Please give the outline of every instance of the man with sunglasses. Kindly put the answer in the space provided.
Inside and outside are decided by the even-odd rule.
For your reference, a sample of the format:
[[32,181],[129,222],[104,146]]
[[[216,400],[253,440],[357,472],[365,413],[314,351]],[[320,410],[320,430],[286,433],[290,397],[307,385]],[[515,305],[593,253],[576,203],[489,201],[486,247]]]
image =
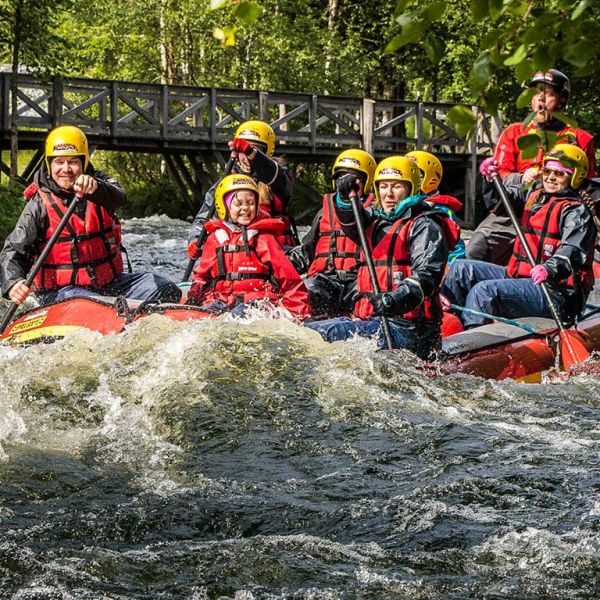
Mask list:
[[[588,160],[588,177],[596,177],[594,140],[591,134],[581,129],[567,125],[555,115],[565,109],[570,95],[571,85],[569,78],[563,73],[555,69],[550,69],[545,72],[537,72],[526,85],[536,89],[531,101],[532,114],[526,121],[509,125],[502,133],[496,145],[493,158],[483,161],[481,170],[484,175],[497,172],[507,186],[520,185],[529,186],[540,179],[544,150],[541,143],[537,155],[533,158],[524,159],[518,145],[519,139],[527,135],[536,134],[542,136],[548,132],[557,138],[558,143],[566,143],[575,144],[585,152]],[[494,197],[490,186],[484,183],[484,200],[490,213],[480,224],[473,234],[467,248],[467,258],[475,260],[483,260],[505,265],[510,256],[516,234],[509,218],[498,211],[499,205]]]
[[[578,192],[588,172],[587,156],[583,150],[571,144],[559,144],[542,158],[541,181],[536,181],[530,189],[514,186],[506,190],[517,214],[521,213],[521,221],[526,240],[537,262],[536,266],[531,267],[519,239],[515,241],[510,259],[507,267],[476,260],[454,261],[441,288],[447,307],[451,303],[482,313],[511,318],[537,316],[551,318],[551,313],[540,285],[547,281],[555,305],[565,323],[572,323],[580,316],[593,285],[593,260],[596,231],[592,214]],[[486,322],[487,318],[466,312],[460,315],[465,327],[480,325]]]

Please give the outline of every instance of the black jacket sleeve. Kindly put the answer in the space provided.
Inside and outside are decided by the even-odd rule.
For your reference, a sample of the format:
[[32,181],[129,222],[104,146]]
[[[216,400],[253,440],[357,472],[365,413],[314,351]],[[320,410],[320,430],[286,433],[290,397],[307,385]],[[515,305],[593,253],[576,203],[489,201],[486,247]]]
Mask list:
[[91,173],[97,181],[97,188],[94,193],[85,197],[89,200],[105,208],[114,215],[116,210],[125,205],[127,201],[125,192],[116,179],[113,178],[100,171],[94,171]]
[[313,220],[310,228],[303,238],[301,244],[291,249],[287,252],[288,256],[300,274],[307,272],[315,257],[316,248],[320,235],[320,224],[322,216],[322,208],[316,215]]
[[197,239],[203,232],[205,222],[212,219],[215,213],[215,192],[218,182],[209,189],[205,195],[204,202],[194,219],[188,235],[188,244],[193,240]]
[[552,280],[559,281],[567,277],[577,270],[583,267],[596,238],[596,228],[591,214],[587,207],[582,204],[565,205],[561,212],[559,226],[561,234],[561,243],[553,256],[544,263]]
[[8,292],[14,284],[26,277],[33,264],[37,251],[37,243],[42,237],[47,227],[47,220],[46,213],[38,196],[34,196],[26,205],[20,216],[14,229],[6,239],[0,257],[0,284],[3,297],[8,297]]
[[288,168],[284,165],[266,155],[259,150],[257,150],[255,155],[251,162],[252,168],[256,176],[257,180],[269,186],[274,194],[280,199],[283,204],[287,207],[291,199],[292,193],[292,178]]

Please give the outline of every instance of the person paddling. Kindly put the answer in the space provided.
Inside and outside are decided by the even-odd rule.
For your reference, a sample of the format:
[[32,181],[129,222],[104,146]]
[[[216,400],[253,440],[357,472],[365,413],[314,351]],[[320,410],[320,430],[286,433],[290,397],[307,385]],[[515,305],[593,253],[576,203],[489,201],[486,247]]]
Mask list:
[[[521,185],[527,187],[541,180],[541,172],[543,156],[551,147],[542,148],[541,139],[555,138],[557,144],[566,142],[579,146],[588,158],[588,177],[596,177],[594,137],[585,130],[567,125],[555,115],[566,108],[571,92],[571,82],[565,74],[555,69],[535,73],[526,86],[536,89],[531,101],[532,118],[527,121],[510,124],[501,134],[495,147],[493,157],[496,161],[498,173],[507,187]],[[504,212],[489,183],[484,180],[483,188],[483,197],[489,214],[478,226],[473,233],[466,250],[468,259],[486,261],[501,265],[506,265],[511,255],[516,233],[510,219]],[[520,139],[533,134],[540,136],[540,147],[535,157],[523,158],[519,143]]]
[[[273,157],[276,139],[274,131],[268,123],[258,120],[243,122],[237,129],[233,139],[228,143],[234,161],[231,172],[245,174],[253,178],[258,185],[260,210],[283,221],[285,226],[281,234],[277,236],[282,246],[290,248],[298,243],[293,232],[292,219],[289,213],[289,205],[292,193],[292,178],[290,172],[281,159]],[[195,216],[188,237],[187,253],[190,260],[197,260],[201,256],[204,237],[202,231],[205,222],[213,218],[215,207],[215,189],[220,182],[216,182],[206,193],[203,205]]]
[[77,127],[67,125],[56,128],[49,133],[45,145],[45,160],[34,176],[34,182],[23,192],[27,203],[13,231],[7,238],[0,256],[0,284],[3,296],[20,305],[33,290],[26,283],[26,275],[51,238],[68,208],[74,202],[78,203],[62,232],[48,253],[34,279],[34,288],[41,305],[75,296],[125,296],[132,299],[177,302],[181,299],[181,291],[173,281],[152,273],[124,273],[121,249],[121,228],[114,211],[126,203],[125,193],[116,180],[94,169],[89,160],[88,142],[84,132]]
[[[359,207],[361,219],[365,226],[367,240],[372,257],[380,293],[376,293],[366,264],[362,260],[358,271],[352,319],[345,317],[307,323],[306,326],[317,331],[328,341],[344,340],[354,335],[366,337],[376,336],[380,347],[388,344],[382,333],[383,317],[388,318],[393,347],[408,349],[424,359],[431,358],[441,343],[440,327],[442,312],[438,291],[446,266],[449,251],[453,248],[459,235],[458,227],[445,214],[425,203],[425,194],[420,192],[421,178],[415,161],[407,157],[393,156],[380,161],[374,174],[375,202],[370,208]],[[360,190],[357,178],[349,186],[343,177],[337,181],[335,209],[344,232],[358,244],[360,236],[349,199]]]
[[193,273],[192,282],[187,299],[187,303],[201,306],[209,310],[221,312],[234,310],[242,313],[247,305],[266,303],[285,306],[296,318],[305,319],[310,313],[307,290],[301,278],[285,254],[278,240],[285,230],[285,225],[282,220],[270,217],[259,209],[259,189],[257,183],[247,175],[233,174],[222,178],[215,190],[215,208],[220,220],[212,220],[204,223],[208,234],[201,259]]
[[332,183],[334,191],[324,195],[322,207],[313,220],[310,231],[303,237],[302,244],[289,251],[288,255],[300,273],[307,273],[305,283],[308,288],[313,311],[316,315],[333,316],[345,315],[352,313],[352,290],[355,283],[360,249],[358,245],[345,234],[337,218],[334,206],[335,189],[338,181],[341,187],[347,190],[358,180],[358,198],[365,207],[369,205],[374,197],[371,191],[376,164],[374,158],[362,149],[349,149],[340,153],[335,160],[332,170]]
[[[578,193],[588,171],[588,159],[583,150],[572,144],[559,144],[543,157],[542,180],[528,190],[521,187],[509,187],[506,191],[516,214],[521,214],[521,221],[526,240],[538,264],[531,266],[519,239],[515,241],[512,254],[507,267],[481,261],[466,260],[453,263],[444,281],[441,292],[448,302],[479,312],[511,318],[536,316],[552,318],[552,313],[540,284],[547,282],[553,302],[562,321],[570,325],[582,314],[587,297],[593,286],[593,260],[596,231],[591,212]],[[488,322],[487,318],[474,312],[465,312],[459,315],[467,328]],[[497,162],[483,165],[483,174],[489,178],[497,172]]]

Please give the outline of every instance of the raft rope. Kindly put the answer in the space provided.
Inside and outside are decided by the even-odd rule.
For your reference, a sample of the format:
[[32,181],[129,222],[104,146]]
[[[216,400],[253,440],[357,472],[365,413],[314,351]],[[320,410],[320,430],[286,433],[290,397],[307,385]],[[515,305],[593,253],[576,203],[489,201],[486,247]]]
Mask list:
[[450,304],[451,308],[458,311],[471,314],[518,327],[530,333],[537,334],[540,332],[530,326],[512,319],[505,318],[471,309],[454,304]]

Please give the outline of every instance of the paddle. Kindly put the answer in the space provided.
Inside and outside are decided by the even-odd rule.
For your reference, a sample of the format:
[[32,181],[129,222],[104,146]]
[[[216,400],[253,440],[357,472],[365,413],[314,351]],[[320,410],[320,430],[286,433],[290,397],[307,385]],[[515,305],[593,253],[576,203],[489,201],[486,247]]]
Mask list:
[[[189,259],[186,269],[183,275],[182,281],[188,281],[195,265],[196,259]],[[204,224],[202,229],[196,239],[197,248],[201,249],[207,234]],[[224,168],[223,177],[229,174],[235,161],[235,157],[230,156]],[[210,207],[206,218],[205,223],[214,217],[215,209],[214,197],[213,199],[213,203]]]
[[538,333],[534,328],[530,326],[512,319],[500,317],[458,305],[454,304],[450,304],[451,308],[458,311],[482,317],[499,322],[515,326],[520,328],[530,333]]
[[[542,282],[541,287],[553,318],[555,321],[559,330],[560,350],[563,367],[567,372],[571,367],[589,358],[590,354],[584,344],[583,340],[578,332],[565,329],[551,296],[547,285]],[[533,268],[537,264],[528,244],[502,182],[498,174],[492,175],[492,181],[496,190],[499,195],[515,229],[522,246],[526,253],[528,261]]]
[[[36,276],[48,255],[76,208],[82,196],[75,195],[73,200],[68,207],[48,242],[31,269],[24,282],[27,287],[31,287]],[[19,305],[13,302],[5,314],[0,325],[0,335],[2,335],[10,322]]]
[[[358,204],[358,198],[355,192],[351,192],[350,198],[353,212],[355,219],[361,245],[365,258],[374,293],[379,294],[381,292],[369,246],[366,238],[359,205]],[[393,349],[392,338],[388,318],[381,315],[381,319],[386,345],[389,350]]]

